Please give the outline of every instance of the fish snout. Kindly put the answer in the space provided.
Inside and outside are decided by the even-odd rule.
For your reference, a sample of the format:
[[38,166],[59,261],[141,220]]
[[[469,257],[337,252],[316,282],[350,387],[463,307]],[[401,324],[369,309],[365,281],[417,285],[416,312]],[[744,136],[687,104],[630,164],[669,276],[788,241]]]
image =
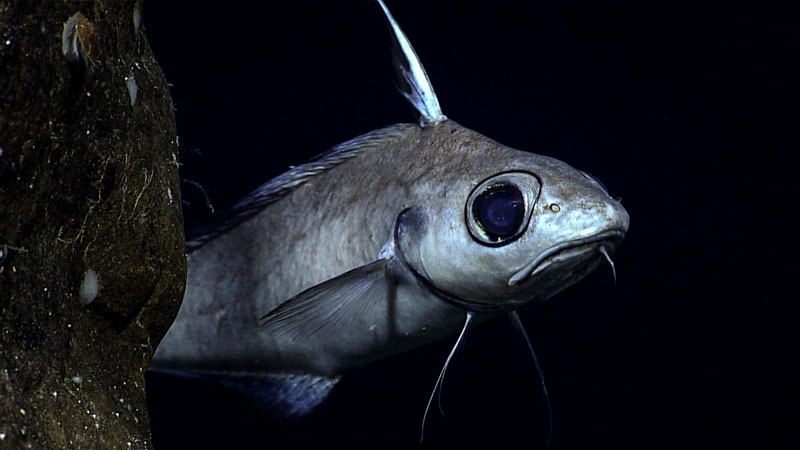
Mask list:
[[544,202],[540,207],[541,213],[533,230],[540,242],[546,242],[542,249],[508,279],[508,286],[518,286],[537,278],[544,279],[546,285],[548,278],[556,277],[562,283],[568,285],[578,280],[593,270],[601,259],[608,257],[623,240],[629,227],[629,215],[619,201],[603,196],[606,198],[584,199],[574,202],[553,200]]

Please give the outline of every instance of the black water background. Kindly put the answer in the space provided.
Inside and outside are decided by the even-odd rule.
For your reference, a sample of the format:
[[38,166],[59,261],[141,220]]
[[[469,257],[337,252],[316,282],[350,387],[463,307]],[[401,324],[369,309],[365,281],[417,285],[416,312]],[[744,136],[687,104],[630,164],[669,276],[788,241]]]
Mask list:
[[[796,358],[797,236],[796,164],[790,162],[798,152],[797,37],[788,3],[579,2],[491,3],[398,1],[388,3],[423,59],[447,116],[506,145],[555,157],[598,176],[631,213],[631,231],[615,256],[618,283],[603,268],[547,303],[521,312],[545,371],[554,411],[553,448],[769,448],[794,446]],[[411,113],[393,87],[385,25],[377,7],[369,2],[150,2],[144,3],[144,24],[151,44],[171,84],[182,151],[181,175],[204,186],[219,211],[261,183],[339,142],[391,123],[413,121]],[[155,448],[279,448],[303,444],[414,448],[425,402],[452,342],[448,341],[380,362],[347,375],[321,410],[306,422],[287,426],[272,422],[224,392],[202,385],[157,376],[147,380]],[[427,427],[425,447],[544,447],[547,424],[537,379],[528,357],[501,321],[476,327],[449,370],[443,399],[447,420],[434,413]],[[183,185],[187,225],[201,224],[210,215],[195,187]]]

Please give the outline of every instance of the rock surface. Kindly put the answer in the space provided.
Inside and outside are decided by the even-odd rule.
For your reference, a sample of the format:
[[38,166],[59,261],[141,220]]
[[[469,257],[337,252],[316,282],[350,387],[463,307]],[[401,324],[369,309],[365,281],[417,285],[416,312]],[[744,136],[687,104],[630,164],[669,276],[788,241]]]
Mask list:
[[173,320],[183,294],[185,265],[175,123],[167,84],[145,38],[141,4],[136,1],[106,1],[38,2],[0,0],[0,327],[0,448],[151,448],[144,389],[144,373],[156,346]]

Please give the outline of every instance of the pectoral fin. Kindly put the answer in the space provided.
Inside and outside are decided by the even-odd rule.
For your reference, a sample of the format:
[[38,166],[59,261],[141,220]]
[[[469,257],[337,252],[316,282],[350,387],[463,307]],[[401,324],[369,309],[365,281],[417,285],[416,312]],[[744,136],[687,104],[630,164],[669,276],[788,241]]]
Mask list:
[[357,268],[310,288],[285,302],[262,318],[262,325],[278,336],[291,339],[298,338],[308,339],[323,338],[330,332],[340,330],[345,327],[351,327],[354,323],[367,321],[376,314],[381,314],[375,309],[385,305],[393,291],[393,282],[390,272],[390,259],[382,259]]

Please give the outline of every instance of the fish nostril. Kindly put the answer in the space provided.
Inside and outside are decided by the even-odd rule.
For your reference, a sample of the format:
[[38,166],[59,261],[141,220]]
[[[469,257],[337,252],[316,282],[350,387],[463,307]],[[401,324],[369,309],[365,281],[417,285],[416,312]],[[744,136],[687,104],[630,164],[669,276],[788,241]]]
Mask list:
[[552,212],[557,213],[561,211],[561,209],[559,205],[555,203],[553,203],[549,205],[549,208]]

